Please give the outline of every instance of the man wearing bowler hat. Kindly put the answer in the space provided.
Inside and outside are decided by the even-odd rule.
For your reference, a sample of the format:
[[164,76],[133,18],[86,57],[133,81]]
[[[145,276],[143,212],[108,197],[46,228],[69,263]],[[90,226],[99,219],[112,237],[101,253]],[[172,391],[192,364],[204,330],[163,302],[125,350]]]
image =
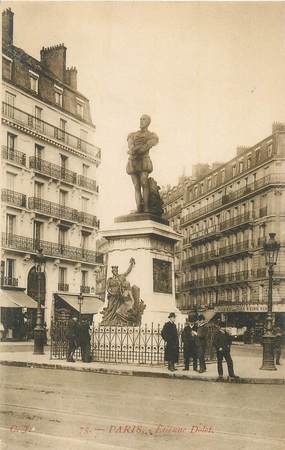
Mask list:
[[179,352],[179,340],[178,335],[177,328],[175,324],[175,317],[176,319],[175,313],[170,313],[168,317],[169,321],[165,323],[161,332],[161,335],[165,342],[166,342],[164,358],[168,363],[168,370],[172,371],[176,370],[174,364],[178,362]]
[[197,367],[198,353],[198,349],[197,324],[195,324],[195,320],[194,316],[190,316],[186,320],[184,329],[181,336],[183,344],[184,364],[184,369],[182,370],[189,371],[189,366],[190,358],[194,359],[193,360],[193,370],[198,371]]

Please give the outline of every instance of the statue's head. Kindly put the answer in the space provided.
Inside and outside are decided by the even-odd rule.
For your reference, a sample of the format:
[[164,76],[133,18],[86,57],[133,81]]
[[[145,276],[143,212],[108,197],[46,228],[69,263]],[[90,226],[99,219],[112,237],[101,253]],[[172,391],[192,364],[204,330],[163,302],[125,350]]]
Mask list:
[[143,129],[147,128],[150,125],[151,121],[151,117],[148,115],[145,114],[141,116],[140,121],[140,128]]
[[111,269],[112,273],[115,275],[119,274],[118,273],[118,266],[112,266]]

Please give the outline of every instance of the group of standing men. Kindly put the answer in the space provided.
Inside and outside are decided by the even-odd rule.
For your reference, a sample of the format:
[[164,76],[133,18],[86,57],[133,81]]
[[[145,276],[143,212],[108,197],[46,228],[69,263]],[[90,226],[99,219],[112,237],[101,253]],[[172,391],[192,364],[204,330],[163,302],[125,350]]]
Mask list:
[[81,357],[83,362],[91,362],[91,346],[90,342],[91,338],[90,333],[90,326],[89,321],[86,320],[78,322],[78,318],[75,316],[69,320],[67,327],[66,332],[67,349],[66,358],[68,362],[75,362],[74,356],[77,348],[81,348]]
[[[184,370],[189,372],[190,359],[193,359],[193,370],[203,374],[207,370],[206,366],[205,357],[208,344],[211,340],[211,345],[213,345],[216,351],[218,376],[218,380],[223,380],[223,360],[225,359],[227,366],[230,379],[238,379],[234,372],[233,363],[230,352],[232,339],[230,335],[225,329],[225,324],[218,319],[211,328],[207,325],[204,315],[200,314],[197,318],[195,315],[189,315],[181,335],[181,339],[183,344]],[[164,324],[161,334],[166,343],[165,350],[165,359],[168,363],[168,370],[175,371],[175,363],[177,363],[179,358],[179,339],[176,325],[175,324],[175,313],[170,313],[168,317],[169,321]]]
[[[184,364],[184,370],[189,370],[190,359],[193,358],[193,370],[198,371],[202,373],[206,371],[205,355],[207,343],[207,331],[205,319],[203,315],[199,315],[197,319],[194,315],[190,315],[186,322],[181,336],[183,344]],[[169,321],[165,323],[161,333],[162,337],[166,343],[165,350],[165,359],[168,363],[168,370],[175,371],[175,365],[178,361],[179,355],[179,341],[177,329],[175,322],[175,313],[170,313],[168,317]],[[198,362],[199,364],[199,371],[198,368]]]

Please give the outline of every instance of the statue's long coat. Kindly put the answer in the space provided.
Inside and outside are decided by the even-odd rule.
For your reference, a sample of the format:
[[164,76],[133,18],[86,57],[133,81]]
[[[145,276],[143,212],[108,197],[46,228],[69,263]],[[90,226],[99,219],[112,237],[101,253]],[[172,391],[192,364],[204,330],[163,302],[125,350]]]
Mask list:
[[179,340],[177,330],[177,328],[175,324],[169,321],[164,324],[161,334],[162,337],[166,343],[164,358],[166,361],[177,362],[178,362],[179,352]]

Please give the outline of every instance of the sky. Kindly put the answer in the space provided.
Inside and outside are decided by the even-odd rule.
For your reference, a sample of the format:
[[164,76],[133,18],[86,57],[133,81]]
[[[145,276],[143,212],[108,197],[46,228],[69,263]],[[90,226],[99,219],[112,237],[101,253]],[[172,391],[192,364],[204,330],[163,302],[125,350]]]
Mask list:
[[78,89],[90,99],[92,117],[96,127],[96,143],[102,150],[102,162],[99,172],[99,181],[101,189],[99,208],[93,213],[100,217],[103,227],[112,223],[115,216],[128,213],[135,208],[134,192],[130,177],[125,172],[127,157],[127,134],[139,128],[139,119],[142,114],[149,114],[152,118],[150,129],[158,134],[160,143],[150,151],[154,169],[153,175],[160,186],[176,184],[180,174],[191,175],[192,164],[228,161],[234,156],[238,145],[251,146],[270,135],[273,121],[285,121],[284,85],[285,81],[285,2],[74,2],[43,2],[4,2],[3,7],[11,7],[14,13],[14,43],[39,60],[41,47],[63,42],[67,48],[67,65],[78,67]]

